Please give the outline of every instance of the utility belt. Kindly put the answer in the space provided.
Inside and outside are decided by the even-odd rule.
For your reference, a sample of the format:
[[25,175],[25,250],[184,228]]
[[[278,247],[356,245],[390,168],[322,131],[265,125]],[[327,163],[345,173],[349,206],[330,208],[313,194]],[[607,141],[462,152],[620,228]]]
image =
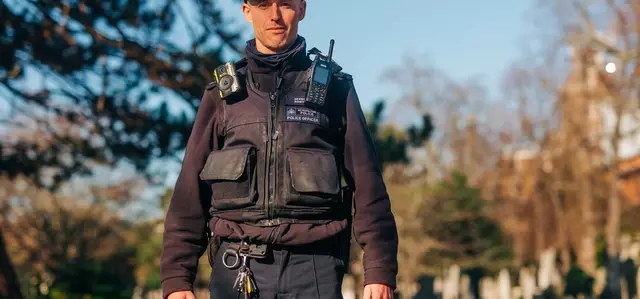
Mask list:
[[235,269],[242,265],[240,264],[248,258],[258,259],[262,259],[266,257],[267,253],[268,245],[264,244],[256,245],[258,244],[249,244],[245,242],[241,242],[239,243],[230,243],[225,251],[222,256],[222,261],[223,265],[229,269]]
[[222,255],[222,262],[225,267],[232,269],[236,269],[244,256],[258,260],[265,258],[274,251],[286,251],[291,253],[312,254],[328,254],[333,255],[337,258],[343,260],[349,257],[344,255],[344,251],[349,249],[349,244],[345,242],[344,235],[348,235],[348,230],[338,235],[319,241],[310,244],[300,245],[259,244],[250,244],[250,243],[217,238],[211,238],[209,248],[209,262],[212,267],[217,255],[217,251],[222,247],[223,242],[227,244]]

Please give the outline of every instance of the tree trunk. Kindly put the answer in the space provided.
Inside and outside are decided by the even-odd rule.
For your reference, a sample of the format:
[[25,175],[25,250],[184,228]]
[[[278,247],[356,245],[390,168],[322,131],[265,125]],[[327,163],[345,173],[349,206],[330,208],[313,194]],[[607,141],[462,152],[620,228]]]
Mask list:
[[565,221],[566,216],[562,207],[559,196],[560,192],[560,188],[557,185],[557,180],[552,180],[551,186],[550,199],[552,206],[554,210],[555,220],[557,229],[556,236],[556,246],[558,250],[561,260],[562,264],[562,270],[563,274],[568,271],[572,263],[570,255],[570,249],[567,231],[567,227]]
[[620,233],[621,211],[621,204],[619,180],[618,164],[620,160],[619,151],[619,147],[621,139],[621,121],[624,109],[624,101],[616,97],[615,107],[616,119],[613,135],[611,142],[613,155],[611,163],[611,169],[610,173],[611,179],[610,190],[608,205],[608,212],[606,222],[606,242],[607,264],[606,271],[607,275],[605,291],[606,298],[621,299],[621,279],[619,249]]
[[[590,174],[586,173],[581,179],[582,190],[581,203],[581,212],[583,223],[583,232],[580,241],[580,246],[578,250],[578,263],[581,269],[593,277],[596,273],[596,230],[593,219],[593,195],[589,181]],[[582,162],[587,163],[584,159]]]
[[0,228],[0,297],[10,299],[23,299],[23,298],[17,278],[17,276],[14,270],[6,250],[3,234],[2,230]]
[[621,278],[620,272],[619,249],[619,232],[621,208],[620,198],[618,192],[618,183],[617,172],[614,171],[612,178],[612,183],[611,194],[609,199],[607,223],[606,227],[607,271],[607,278],[605,291],[607,298],[617,299],[621,298],[621,286],[620,282]]
[[535,256],[539,256],[543,253],[546,248],[547,250],[544,240],[544,222],[545,218],[542,209],[544,208],[541,206],[543,203],[541,197],[537,197],[533,202],[533,207],[535,219],[533,219],[535,231],[534,230],[535,237],[534,242],[535,240]]

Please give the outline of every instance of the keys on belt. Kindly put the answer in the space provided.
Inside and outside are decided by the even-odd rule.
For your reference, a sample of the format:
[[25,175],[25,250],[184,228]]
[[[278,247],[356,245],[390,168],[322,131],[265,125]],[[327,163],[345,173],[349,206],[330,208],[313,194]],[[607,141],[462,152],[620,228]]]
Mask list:
[[[248,299],[257,292],[256,284],[248,264],[248,259],[251,258],[260,259],[266,257],[266,245],[262,245],[248,244],[244,241],[239,244],[230,244],[223,254],[222,259],[223,265],[229,269],[234,269],[239,268],[238,275],[234,283],[233,288],[244,294],[245,299]],[[227,261],[230,257],[234,258],[234,262],[230,265]]]

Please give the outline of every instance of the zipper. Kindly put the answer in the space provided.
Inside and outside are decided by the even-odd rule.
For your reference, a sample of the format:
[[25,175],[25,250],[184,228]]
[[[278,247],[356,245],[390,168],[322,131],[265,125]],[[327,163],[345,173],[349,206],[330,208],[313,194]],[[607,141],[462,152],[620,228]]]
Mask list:
[[268,171],[267,176],[267,197],[265,201],[265,211],[268,218],[272,218],[275,215],[271,205],[274,205],[275,197],[276,174],[275,155],[275,148],[277,144],[277,140],[280,132],[277,129],[277,123],[278,101],[282,80],[281,73],[278,73],[276,79],[276,91],[269,94],[269,104],[270,116],[268,121],[269,135],[268,145],[267,168]]

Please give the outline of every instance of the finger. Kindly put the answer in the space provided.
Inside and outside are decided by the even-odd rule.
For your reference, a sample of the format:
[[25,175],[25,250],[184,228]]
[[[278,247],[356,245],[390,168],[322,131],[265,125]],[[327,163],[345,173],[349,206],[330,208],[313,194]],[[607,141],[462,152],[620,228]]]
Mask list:
[[388,291],[384,293],[386,293],[386,297],[384,298],[393,299],[394,299],[394,295],[393,291],[389,290],[386,290]]
[[388,290],[385,288],[374,288],[376,289],[372,290],[373,295],[373,299],[390,299],[388,294],[389,294]]
[[191,292],[187,294],[186,299],[196,299],[194,294],[195,293]]
[[374,288],[370,288],[371,299],[383,299],[382,295],[384,294],[378,289],[380,288],[372,287]]
[[372,297],[371,288],[369,287],[365,287],[364,290],[363,299],[373,299]]

